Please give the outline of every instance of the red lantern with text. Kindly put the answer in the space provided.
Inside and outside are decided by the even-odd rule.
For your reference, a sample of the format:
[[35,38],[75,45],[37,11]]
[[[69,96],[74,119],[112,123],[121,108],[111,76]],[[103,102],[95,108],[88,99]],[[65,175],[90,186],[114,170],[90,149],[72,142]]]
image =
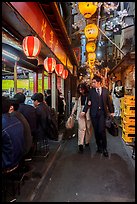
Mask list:
[[62,76],[61,75],[64,69],[64,66],[61,64],[57,64],[55,68],[55,71],[58,76]]
[[68,70],[63,70],[61,77],[64,79],[66,79],[68,76]]
[[49,73],[51,73],[55,70],[56,64],[56,60],[53,58],[49,58],[47,57],[44,61],[44,66],[45,70]]
[[39,54],[41,49],[41,44],[40,40],[36,37],[32,36],[28,36],[23,39],[23,43],[22,47],[23,45],[23,50],[25,54],[28,58],[32,59],[36,58]]

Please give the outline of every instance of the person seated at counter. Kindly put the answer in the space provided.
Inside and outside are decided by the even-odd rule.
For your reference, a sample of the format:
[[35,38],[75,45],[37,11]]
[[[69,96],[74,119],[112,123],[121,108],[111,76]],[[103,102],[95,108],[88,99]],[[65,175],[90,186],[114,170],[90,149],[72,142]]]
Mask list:
[[25,153],[25,147],[24,130],[23,125],[19,119],[15,116],[10,114],[9,112],[10,106],[10,102],[8,97],[2,96],[2,169],[3,171],[6,170],[14,168],[19,165],[19,164],[23,157]]
[[22,122],[24,130],[25,147],[25,154],[24,159],[28,159],[29,157],[29,160],[31,155],[29,153],[31,149],[32,145],[32,139],[31,130],[29,124],[27,120],[23,115],[22,113],[18,111],[19,105],[19,103],[17,99],[15,98],[11,98],[9,99],[10,103],[10,107],[9,112],[10,114],[15,116]]
[[35,129],[37,129],[36,124],[36,111],[34,107],[30,105],[26,104],[25,103],[26,97],[23,93],[19,92],[15,94],[13,98],[16,98],[19,102],[19,106],[18,111],[22,113],[27,120],[30,126],[31,132],[33,138],[33,142],[35,139],[37,130]]
[[49,126],[48,119],[49,114],[49,110],[48,106],[45,102],[44,99],[44,95],[41,93],[36,93],[32,95],[31,99],[33,100],[34,106],[36,108],[37,124],[37,141],[43,145],[42,143],[44,143],[45,147],[46,147],[45,156],[48,156],[49,152],[49,144],[47,135],[48,133],[47,131]]

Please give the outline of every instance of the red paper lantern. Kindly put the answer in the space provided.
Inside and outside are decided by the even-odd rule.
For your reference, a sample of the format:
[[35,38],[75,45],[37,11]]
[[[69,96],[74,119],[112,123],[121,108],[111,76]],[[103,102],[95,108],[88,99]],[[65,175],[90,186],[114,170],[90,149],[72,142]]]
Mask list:
[[44,61],[44,66],[45,70],[49,73],[52,73],[54,70],[56,66],[56,60],[53,58],[49,58],[47,57]]
[[25,54],[28,58],[34,58],[38,56],[40,52],[41,47],[41,43],[39,39],[36,37],[32,36],[28,36],[23,39],[23,43],[22,47],[23,45],[23,50]]
[[58,76],[62,76],[61,75],[64,69],[64,66],[61,64],[57,64],[55,68],[55,71]]
[[68,70],[64,69],[66,70],[63,70],[61,77],[64,79],[66,79],[68,76]]

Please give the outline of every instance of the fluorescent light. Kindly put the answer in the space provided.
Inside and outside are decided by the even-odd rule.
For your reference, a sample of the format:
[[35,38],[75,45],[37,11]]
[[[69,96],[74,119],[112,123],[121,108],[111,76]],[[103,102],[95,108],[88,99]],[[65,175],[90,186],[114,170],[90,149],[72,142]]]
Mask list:
[[19,57],[14,55],[10,53],[5,50],[2,50],[2,55],[8,56],[9,57],[17,61],[19,61]]

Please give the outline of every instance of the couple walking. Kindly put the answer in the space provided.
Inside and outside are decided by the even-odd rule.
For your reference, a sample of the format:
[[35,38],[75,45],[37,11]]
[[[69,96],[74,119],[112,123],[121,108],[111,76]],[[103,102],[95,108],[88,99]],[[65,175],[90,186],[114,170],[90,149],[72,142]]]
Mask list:
[[93,87],[89,89],[87,88],[86,84],[79,84],[77,90],[79,95],[76,100],[73,108],[71,114],[72,115],[77,111],[78,129],[78,140],[79,152],[83,153],[84,142],[85,146],[89,146],[90,141],[92,132],[92,125],[94,129],[95,138],[97,147],[97,151],[98,153],[102,153],[103,152],[104,157],[108,157],[107,144],[106,134],[105,121],[107,115],[109,114],[113,116],[114,115],[114,111],[113,104],[110,98],[108,89],[105,88],[100,85],[102,81],[100,76],[95,75],[92,80],[92,83]]

